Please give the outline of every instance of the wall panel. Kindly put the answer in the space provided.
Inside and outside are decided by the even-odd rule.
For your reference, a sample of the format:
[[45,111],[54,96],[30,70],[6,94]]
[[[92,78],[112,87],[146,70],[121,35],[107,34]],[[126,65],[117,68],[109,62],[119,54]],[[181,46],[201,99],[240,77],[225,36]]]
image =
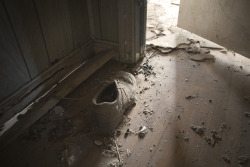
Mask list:
[[245,56],[250,58],[250,46],[249,48],[250,40],[250,9],[249,11],[250,4],[249,0],[194,0],[182,0],[180,4],[180,8],[178,22],[178,26],[189,31],[197,34],[201,36],[219,44],[237,52]]
[[11,23],[10,23],[4,6],[2,2],[0,2],[0,89],[1,87],[0,96],[0,101],[7,97],[8,96],[26,83],[30,80],[30,76],[25,63],[14,33],[12,27]]
[[113,42],[118,42],[119,38],[118,33],[118,9],[117,0],[99,0],[100,18],[101,30],[102,36],[102,40]]
[[70,13],[71,17],[72,31],[74,45],[74,49],[76,49],[78,48],[88,41],[91,37],[90,31],[89,20],[88,11],[87,0],[69,0]]
[[42,34],[33,2],[32,0],[4,0],[5,3],[7,11],[10,17],[10,20],[13,25],[14,32],[16,33],[17,39],[20,45],[20,47],[26,62],[32,78],[33,78],[43,71],[49,67],[49,60],[46,49]]
[[50,62],[52,63],[56,62],[69,54],[69,53],[73,51],[73,44],[72,33],[70,15],[68,1],[66,0],[35,0],[35,5],[37,9],[38,13],[39,21],[40,19],[42,31],[44,35],[45,42],[47,46],[48,52],[50,58]]

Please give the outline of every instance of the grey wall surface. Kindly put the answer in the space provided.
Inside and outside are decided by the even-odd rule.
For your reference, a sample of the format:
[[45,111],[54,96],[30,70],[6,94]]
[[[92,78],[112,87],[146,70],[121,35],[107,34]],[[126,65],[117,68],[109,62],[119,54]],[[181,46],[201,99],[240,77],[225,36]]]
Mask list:
[[230,49],[243,55],[250,58],[250,0],[181,0],[180,7],[178,22],[178,27],[182,28],[201,36]]
[[118,43],[119,36],[118,35],[118,9],[117,0],[92,0],[92,9],[94,22],[95,32],[95,39]]
[[1,0],[0,3],[0,81],[0,101],[9,96],[30,81],[37,77],[43,72],[54,64],[61,60],[80,47],[91,39],[89,21],[87,0],[21,0]]

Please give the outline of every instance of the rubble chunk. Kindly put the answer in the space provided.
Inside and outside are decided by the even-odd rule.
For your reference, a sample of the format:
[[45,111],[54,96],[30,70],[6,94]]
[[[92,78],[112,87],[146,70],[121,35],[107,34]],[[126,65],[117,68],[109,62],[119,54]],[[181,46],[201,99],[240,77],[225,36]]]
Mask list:
[[230,157],[226,155],[224,155],[222,156],[223,160],[227,163],[230,163]]
[[215,60],[214,56],[210,54],[202,53],[200,54],[196,54],[189,57],[189,59],[193,60],[194,61],[200,61],[200,62],[208,60]]
[[199,126],[191,125],[190,128],[199,135],[203,135],[205,131],[205,127],[203,126]]
[[244,165],[242,164],[246,164],[249,160],[249,157],[246,153],[245,155],[242,155],[238,157],[238,163]]

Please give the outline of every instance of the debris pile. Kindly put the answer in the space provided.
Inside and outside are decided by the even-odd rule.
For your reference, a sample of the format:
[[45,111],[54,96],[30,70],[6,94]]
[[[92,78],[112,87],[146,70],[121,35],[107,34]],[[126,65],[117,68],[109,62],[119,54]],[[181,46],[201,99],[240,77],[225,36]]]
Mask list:
[[204,137],[206,138],[204,138],[207,143],[212,147],[214,147],[214,145],[220,141],[222,141],[222,138],[218,135],[217,131],[213,130],[211,131],[212,135],[211,137],[207,136]]
[[230,157],[226,155],[223,155],[222,158],[226,163],[230,163]]
[[63,150],[59,156],[60,161],[61,165],[66,166],[70,166],[74,164],[80,156],[82,152],[80,146],[72,143],[69,143],[65,145],[65,149]]
[[191,125],[190,128],[196,133],[201,136],[204,134],[206,128],[203,126],[199,126]]
[[189,96],[184,97],[188,100],[191,100],[195,98],[197,96],[193,95],[194,96],[189,95]]
[[140,137],[138,138],[144,138],[147,133],[147,129],[146,126],[141,125],[139,128],[140,129],[138,133],[137,131],[138,136]]
[[250,118],[250,112],[246,112],[244,113],[245,117],[246,117]]
[[203,61],[209,60],[214,61],[215,59],[213,55],[205,53],[201,53],[199,54],[195,54],[189,57],[189,59],[196,61],[202,62]]
[[244,155],[242,155],[238,157],[238,163],[242,165],[246,164],[249,160],[249,156],[246,154]]
[[250,103],[250,96],[246,96],[242,98],[244,99],[247,103]]

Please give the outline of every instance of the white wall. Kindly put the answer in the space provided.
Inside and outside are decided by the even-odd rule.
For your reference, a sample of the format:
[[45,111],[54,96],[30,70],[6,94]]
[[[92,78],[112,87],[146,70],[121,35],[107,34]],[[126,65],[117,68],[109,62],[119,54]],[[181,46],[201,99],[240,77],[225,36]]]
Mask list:
[[250,0],[181,0],[180,7],[178,22],[178,27],[182,28],[199,35],[210,40],[241,54],[245,56],[250,58]]

